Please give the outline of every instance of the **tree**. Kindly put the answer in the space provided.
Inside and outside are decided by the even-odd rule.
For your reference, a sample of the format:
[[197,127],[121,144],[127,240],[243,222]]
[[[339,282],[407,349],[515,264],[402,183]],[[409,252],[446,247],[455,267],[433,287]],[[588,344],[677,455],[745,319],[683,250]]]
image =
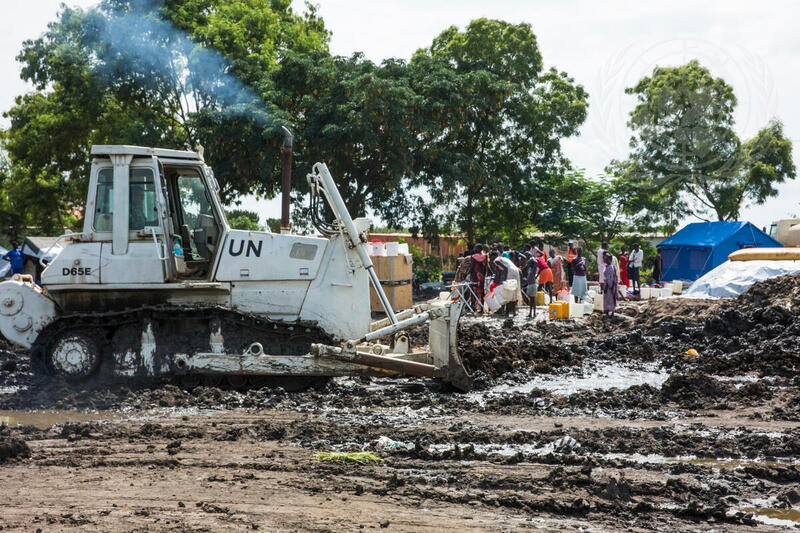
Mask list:
[[236,229],[250,231],[264,231],[264,227],[259,224],[259,218],[258,213],[251,211],[240,209],[234,209],[232,210],[226,211],[226,217],[231,228]]
[[587,93],[565,73],[551,69],[545,72],[536,38],[528,24],[515,25],[498,20],[478,19],[471,22],[463,32],[452,26],[436,37],[430,47],[417,52],[411,61],[413,86],[422,99],[423,116],[427,118],[426,130],[420,134],[420,171],[413,183],[426,187],[437,205],[447,206],[454,219],[466,233],[470,244],[474,243],[478,228],[491,218],[500,218],[506,223],[534,224],[548,201],[553,182],[568,165],[561,152],[560,138],[573,135],[586,118]]
[[606,176],[596,179],[587,178],[582,171],[571,171],[566,174],[558,189],[558,204],[564,211],[558,222],[551,226],[569,237],[581,237],[586,245],[595,242],[609,242],[627,228],[627,192],[620,181]]
[[646,77],[625,92],[636,96],[638,103],[630,115],[629,126],[633,129],[631,163],[637,167],[637,177],[643,185],[660,194],[668,205],[684,214],[691,214],[703,219],[732,220],[737,218],[745,201],[760,204],[777,193],[776,185],[795,178],[795,168],[791,155],[791,141],[784,137],[781,123],[773,120],[752,139],[743,143],[733,130],[734,120],[733,115],[737,101],[732,89],[723,79],[714,77],[694,59],[683,66],[666,68],[656,67],[650,77]]
[[314,163],[321,161],[328,165],[352,216],[364,216],[370,208],[392,225],[407,212],[403,205],[408,201],[402,183],[410,177],[414,167],[413,149],[419,116],[417,102],[419,98],[410,85],[405,61],[390,59],[377,66],[358,53],[348,57],[333,57],[323,52],[305,54],[289,54],[273,76],[276,92],[275,105],[291,115],[297,140],[295,144],[295,190],[307,190],[305,178]]
[[42,201],[29,207],[41,218],[61,216],[63,212],[84,204],[90,149],[91,144],[134,144],[180,148],[206,146],[206,160],[216,168],[224,201],[244,192],[273,196],[279,184],[277,168],[280,138],[277,128],[283,118],[266,103],[271,91],[269,74],[288,51],[306,52],[327,47],[328,33],[312,7],[304,16],[296,14],[286,0],[105,0],[97,7],[86,11],[64,7],[42,37],[25,42],[18,59],[22,65],[22,78],[34,84],[35,92],[18,97],[14,107],[5,114],[12,126],[1,138],[14,168],[12,179]]

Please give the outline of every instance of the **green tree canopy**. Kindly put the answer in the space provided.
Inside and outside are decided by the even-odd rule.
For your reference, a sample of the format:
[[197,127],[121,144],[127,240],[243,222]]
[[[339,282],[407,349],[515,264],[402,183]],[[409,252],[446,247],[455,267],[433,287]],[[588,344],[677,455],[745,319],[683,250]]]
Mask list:
[[226,210],[226,217],[231,228],[235,229],[251,231],[264,231],[265,228],[259,222],[259,216],[257,212],[240,209],[236,209]]
[[315,162],[322,161],[328,165],[352,216],[364,216],[369,208],[391,223],[396,220],[406,198],[402,184],[409,179],[414,168],[413,148],[419,120],[418,96],[410,85],[405,61],[391,59],[377,65],[357,53],[349,57],[331,56],[323,52],[304,54],[289,54],[273,76],[276,93],[275,105],[291,116],[297,138],[295,145],[295,190],[306,190],[305,177]]
[[540,221],[539,217],[545,210],[555,183],[568,165],[561,152],[561,138],[573,135],[585,119],[588,105],[586,91],[565,73],[552,69],[545,71],[536,38],[528,24],[512,24],[497,20],[479,19],[472,22],[462,31],[452,26],[435,38],[431,46],[416,53],[411,63],[414,88],[421,97],[423,114],[428,121],[420,135],[420,157],[422,164],[414,183],[426,187],[437,205],[447,206],[456,223],[466,232],[468,241],[473,244],[480,227],[488,228],[497,220],[522,227]]
[[630,143],[632,150],[629,162],[642,186],[660,195],[667,206],[683,215],[694,215],[702,219],[732,220],[737,219],[744,202],[761,203],[778,192],[775,185],[796,177],[795,167],[791,155],[791,141],[784,137],[782,123],[773,120],[751,140],[742,142],[734,131],[734,112],[737,101],[732,89],[723,79],[713,77],[709,71],[694,60],[680,67],[654,68],[653,73],[625,92],[636,96],[637,103],[630,115],[629,126],[635,131]]
[[12,162],[12,184],[41,200],[30,207],[34,218],[45,219],[83,205],[91,144],[134,144],[180,148],[205,145],[207,161],[216,169],[224,201],[249,191],[272,196],[279,184],[278,160],[280,137],[276,126],[284,119],[267,104],[271,90],[269,73],[276,68],[279,60],[290,51],[304,52],[326,48],[329,35],[312,7],[303,16],[293,11],[288,0],[104,0],[95,8],[84,10],[64,7],[42,36],[24,43],[19,57],[23,79],[34,84],[35,91],[17,98],[14,107],[5,114],[12,124],[1,140]]

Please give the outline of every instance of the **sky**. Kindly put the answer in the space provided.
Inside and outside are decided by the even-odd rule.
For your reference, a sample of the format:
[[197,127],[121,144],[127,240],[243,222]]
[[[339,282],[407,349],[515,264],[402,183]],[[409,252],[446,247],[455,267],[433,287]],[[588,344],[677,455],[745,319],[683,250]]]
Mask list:
[[[318,0],[319,13],[331,33],[331,53],[347,56],[359,50],[376,63],[392,56],[407,59],[419,48],[429,45],[433,38],[450,25],[464,27],[472,18],[487,17],[531,24],[538,41],[546,69],[552,66],[567,73],[588,90],[590,106],[587,119],[577,136],[563,141],[564,151],[575,167],[585,169],[589,176],[599,175],[612,159],[624,159],[628,153],[627,119],[635,100],[623,92],[658,66],[676,66],[694,58],[732,86],[739,102],[735,115],[737,132],[742,139],[750,138],[773,117],[783,121],[785,135],[793,140],[795,165],[800,166],[800,100],[796,96],[800,82],[800,34],[796,30],[800,4],[789,0],[770,0],[766,2],[674,0],[667,2],[573,0],[549,1],[535,0],[449,1]],[[12,107],[15,96],[31,89],[19,79],[19,67],[14,59],[25,39],[38,37],[55,17],[61,0],[2,0],[0,27],[0,111]],[[762,227],[778,219],[800,214],[800,178],[781,186],[779,195],[760,206],[744,207],[741,218]],[[258,211],[264,217],[279,217],[279,202],[245,198],[243,207]],[[70,5],[91,6],[95,0],[65,0]],[[0,126],[8,126],[7,120],[0,118]],[[302,2],[295,1],[296,8],[302,10]]]

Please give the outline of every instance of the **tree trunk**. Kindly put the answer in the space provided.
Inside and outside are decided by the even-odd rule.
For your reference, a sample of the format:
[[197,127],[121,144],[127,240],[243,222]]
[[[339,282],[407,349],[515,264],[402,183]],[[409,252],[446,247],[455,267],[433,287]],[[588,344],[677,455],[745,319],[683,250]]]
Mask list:
[[474,231],[473,208],[473,198],[471,192],[467,191],[466,219],[467,243],[474,243]]

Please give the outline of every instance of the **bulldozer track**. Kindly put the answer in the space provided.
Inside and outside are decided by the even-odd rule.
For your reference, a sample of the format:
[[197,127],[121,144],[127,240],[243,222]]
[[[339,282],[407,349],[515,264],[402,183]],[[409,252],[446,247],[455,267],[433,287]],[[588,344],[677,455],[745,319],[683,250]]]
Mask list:
[[[139,351],[143,329],[150,327],[155,337],[159,357],[168,360],[175,353],[193,354],[210,350],[209,334],[212,324],[216,322],[223,334],[226,353],[244,353],[253,342],[261,343],[265,353],[276,355],[302,355],[307,354],[312,343],[331,343],[334,339],[315,324],[298,322],[292,323],[275,320],[218,306],[153,305],[134,309],[93,313],[73,313],[59,317],[43,329],[31,350],[32,369],[38,374],[54,374],[47,362],[48,351],[60,336],[75,332],[89,336],[96,341],[102,352],[99,373],[99,378],[112,378],[115,353]],[[170,378],[181,383],[219,385],[225,376],[201,376],[189,379],[181,376],[174,371],[166,373],[140,374],[131,377],[140,379],[155,378]],[[244,380],[239,377],[228,380],[237,388],[261,384],[266,380],[258,377]]]

